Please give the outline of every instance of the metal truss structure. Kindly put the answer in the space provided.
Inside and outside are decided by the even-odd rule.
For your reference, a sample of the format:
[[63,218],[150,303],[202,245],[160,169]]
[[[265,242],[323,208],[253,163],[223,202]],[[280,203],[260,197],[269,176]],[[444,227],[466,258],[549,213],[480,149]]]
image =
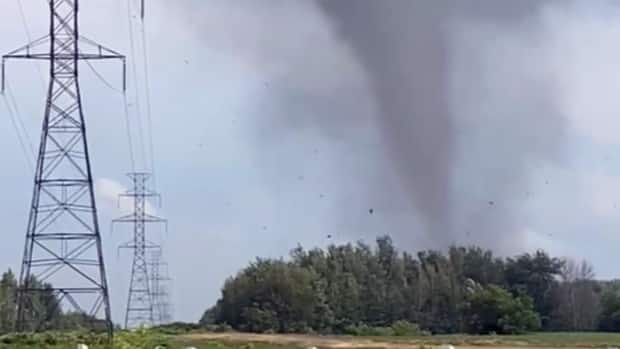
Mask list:
[[169,284],[171,280],[168,273],[168,265],[163,259],[163,252],[161,248],[151,251],[150,261],[149,262],[151,286],[151,296],[153,304],[154,321],[155,325],[161,325],[173,322],[172,321],[172,305],[170,299],[170,289]]
[[[35,331],[50,327],[54,314],[79,314],[106,328],[111,337],[113,331],[109,297],[96,204],[79,80],[79,61],[118,60],[122,62],[124,71],[126,57],[79,35],[78,0],[49,0],[50,26],[49,34],[3,56],[2,61],[2,91],[5,86],[5,68],[7,61],[15,59],[42,60],[49,62],[49,85],[34,181],[34,187],[27,230],[19,283],[16,329],[20,331]],[[42,310],[40,302],[41,297],[53,297],[52,305]]]
[[133,199],[133,212],[127,215],[114,220],[112,224],[127,223],[133,225],[133,240],[119,247],[133,250],[133,260],[130,284],[125,319],[125,328],[130,329],[142,326],[150,326],[155,325],[154,310],[149,269],[149,264],[147,260],[146,251],[150,249],[160,249],[158,245],[148,242],[146,238],[146,228],[148,224],[167,224],[166,220],[155,216],[148,212],[147,203],[148,198],[160,198],[159,194],[148,189],[146,183],[150,177],[150,173],[140,172],[128,173],[133,183],[133,188],[120,196]]

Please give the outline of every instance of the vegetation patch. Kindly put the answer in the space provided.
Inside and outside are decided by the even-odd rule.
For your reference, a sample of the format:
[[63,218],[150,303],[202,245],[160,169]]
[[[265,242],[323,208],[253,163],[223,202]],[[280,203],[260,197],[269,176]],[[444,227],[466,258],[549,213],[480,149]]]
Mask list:
[[491,251],[476,247],[452,247],[447,252],[425,251],[414,254],[398,251],[388,236],[377,238],[375,247],[362,243],[330,246],[326,249],[305,250],[301,246],[293,250],[289,259],[258,259],[225,282],[221,297],[214,306],[206,311],[200,322],[201,326],[212,331],[232,330],[256,333],[346,334],[358,336],[405,336],[426,331],[435,334],[469,333],[474,334],[523,334],[535,331],[620,331],[620,288],[618,283],[597,281],[589,264],[554,257],[541,250],[508,258],[495,257]]

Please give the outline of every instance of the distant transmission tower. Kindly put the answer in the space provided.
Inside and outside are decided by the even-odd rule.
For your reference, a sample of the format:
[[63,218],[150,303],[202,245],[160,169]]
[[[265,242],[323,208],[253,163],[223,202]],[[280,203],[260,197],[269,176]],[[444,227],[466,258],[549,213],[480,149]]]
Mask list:
[[[50,78],[35,176],[33,193],[19,283],[16,330],[29,331],[48,328],[54,315],[65,313],[81,314],[86,319],[99,322],[112,335],[111,312],[93,187],[93,183],[78,76],[79,62],[106,59],[118,59],[125,63],[125,57],[79,35],[78,22],[78,0],[48,0],[50,15],[50,27],[49,34],[3,56],[2,63],[2,92],[5,86],[5,62],[10,59],[46,60],[50,62]],[[53,299],[51,308],[41,309],[40,302],[42,298]]]
[[133,225],[133,240],[120,247],[130,249],[134,252],[125,321],[125,327],[129,329],[141,326],[152,326],[154,322],[154,309],[150,285],[148,265],[146,254],[147,249],[155,249],[159,247],[147,241],[146,236],[146,226],[150,223],[162,223],[166,224],[166,220],[155,216],[147,212],[147,199],[154,197],[159,198],[159,194],[148,189],[146,183],[150,177],[150,173],[138,172],[128,174],[133,183],[133,189],[120,196],[133,198],[133,212],[127,215],[114,220],[112,224],[121,223],[129,223]]
[[171,280],[168,273],[168,267],[167,263],[163,261],[163,253],[161,248],[152,251],[149,265],[151,274],[150,278],[151,282],[151,291],[154,308],[154,320],[156,325],[166,324],[172,322],[170,291],[169,283]]

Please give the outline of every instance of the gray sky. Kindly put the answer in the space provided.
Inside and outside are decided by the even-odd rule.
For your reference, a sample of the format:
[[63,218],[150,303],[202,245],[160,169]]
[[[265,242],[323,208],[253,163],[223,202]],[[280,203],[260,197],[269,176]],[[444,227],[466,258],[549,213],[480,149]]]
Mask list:
[[[178,320],[195,320],[217,299],[222,282],[256,256],[283,256],[298,243],[308,247],[363,239],[369,241],[380,234],[391,233],[400,249],[442,248],[452,243],[480,244],[506,254],[544,248],[555,254],[590,260],[601,278],[619,277],[615,267],[618,220],[616,204],[620,197],[619,119],[620,99],[615,95],[620,85],[620,5],[610,1],[527,1],[513,7],[493,1],[306,1],[156,0],[148,2],[148,24],[157,183],[165,204],[157,213],[170,219],[170,232],[151,231],[151,240],[165,241],[173,284],[173,299]],[[129,162],[121,95],[107,88],[84,66],[82,77],[85,107],[115,319],[122,319],[129,274],[129,254],[117,255],[116,247],[129,238],[128,230],[109,231],[109,221],[124,212],[116,206],[116,195],[125,188]],[[4,162],[0,204],[5,236],[0,247],[0,266],[18,268],[33,180],[3,104],[0,109],[0,156]],[[93,0],[82,3],[81,33],[129,56],[126,0]],[[16,62],[7,67],[9,81],[31,139],[38,140],[44,101],[43,87],[35,64]],[[7,52],[27,41],[16,0],[0,0],[0,51]],[[23,1],[31,36],[44,34],[48,23],[44,1]],[[96,67],[114,85],[120,86],[119,67],[107,62]],[[133,140],[138,140],[134,95],[130,92]]]

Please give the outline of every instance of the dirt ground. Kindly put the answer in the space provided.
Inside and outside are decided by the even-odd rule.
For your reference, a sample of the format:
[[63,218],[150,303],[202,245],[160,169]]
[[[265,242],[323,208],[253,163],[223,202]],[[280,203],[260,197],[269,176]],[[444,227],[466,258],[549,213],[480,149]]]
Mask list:
[[[425,340],[406,339],[400,340],[389,340],[343,337],[310,336],[304,335],[279,335],[257,334],[235,333],[202,333],[183,336],[183,338],[191,341],[214,340],[237,343],[256,343],[273,344],[285,346],[293,346],[306,348],[315,347],[323,349],[408,349],[413,348],[417,349],[423,345],[428,348],[437,348],[442,344],[433,339]],[[480,339],[463,345],[455,344],[455,349],[469,349],[490,348],[513,349],[558,349],[561,347],[538,347],[529,345],[524,342],[504,342],[500,343],[491,339]],[[564,346],[560,348],[570,348]]]

